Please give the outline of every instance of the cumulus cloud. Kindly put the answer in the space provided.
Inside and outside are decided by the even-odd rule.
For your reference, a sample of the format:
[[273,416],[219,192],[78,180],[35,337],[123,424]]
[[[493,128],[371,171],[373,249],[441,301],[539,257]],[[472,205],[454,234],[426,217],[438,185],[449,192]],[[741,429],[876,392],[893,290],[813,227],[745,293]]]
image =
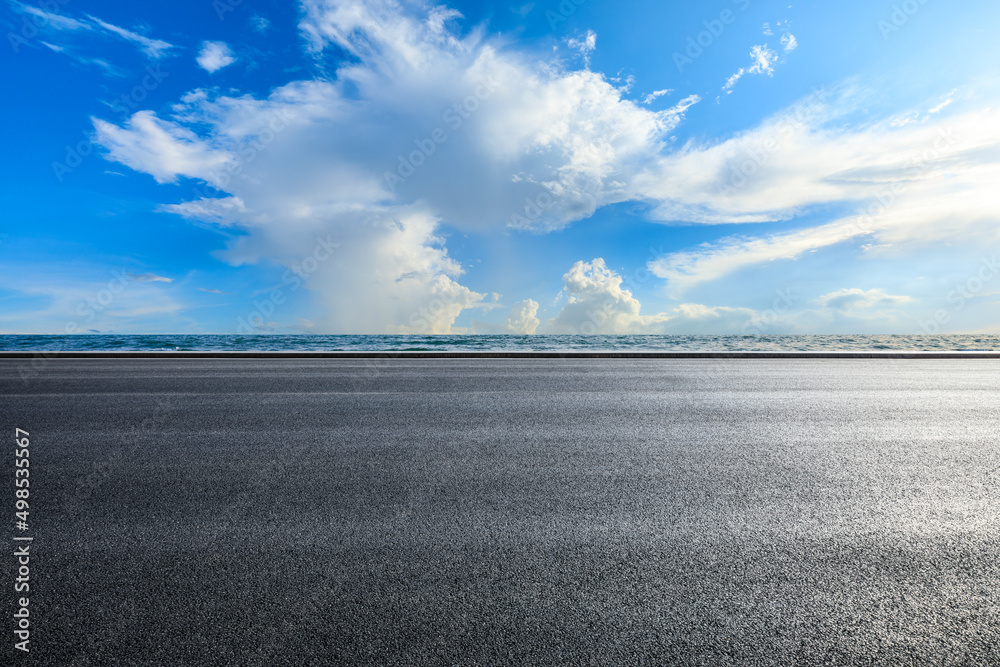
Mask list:
[[565,275],[562,295],[568,299],[558,314],[547,323],[544,333],[563,334],[600,334],[619,335],[642,334],[697,334],[742,333],[748,324],[761,316],[757,311],[747,308],[723,306],[711,306],[695,303],[680,303],[669,311],[647,315],[641,313],[642,305],[624,285],[623,277],[608,267],[602,258],[596,258],[589,262],[577,261]]
[[533,300],[529,299],[519,302],[512,306],[503,326],[505,333],[527,335],[534,335],[541,321],[536,316],[539,308],[539,304]]
[[652,333],[669,318],[663,315],[645,316],[640,314],[641,304],[629,290],[623,288],[621,276],[608,268],[602,258],[597,258],[590,262],[577,261],[563,277],[564,284],[563,293],[567,298],[567,302],[557,316],[548,322],[547,331],[556,334],[599,334]]
[[782,34],[782,36],[780,41],[785,52],[789,52],[794,50],[797,48],[798,44],[797,40],[793,34],[789,33]]
[[210,73],[213,73],[235,62],[237,62],[230,48],[225,42],[217,41],[204,41],[202,45],[196,60],[200,67]]
[[[263,98],[191,91],[164,117],[142,110],[122,126],[95,119],[98,139],[110,158],[167,183],[186,176],[208,185],[192,200],[165,204],[164,209],[190,218],[249,231],[225,256],[233,263],[268,261],[290,266],[310,254],[314,237],[329,234],[342,246],[341,252],[310,275],[306,285],[332,313],[320,324],[330,330],[447,332],[462,309],[480,306],[483,296],[459,284],[463,269],[450,259],[437,230],[442,221],[467,229],[513,226],[538,230],[556,229],[590,215],[600,206],[635,199],[634,175],[654,163],[669,133],[700,98],[691,95],[669,109],[654,111],[638,107],[600,73],[568,69],[559,61],[541,62],[472,33],[463,38],[452,27],[459,13],[440,7],[415,14],[387,2],[306,0],[300,27],[316,57],[332,45],[356,57],[332,78],[290,82]],[[589,50],[597,41],[586,36],[581,45]]]
[[[894,126],[889,120],[860,125],[844,122],[848,96],[822,91],[749,130],[716,142],[692,141],[675,148],[669,137],[700,98],[691,94],[666,110],[654,111],[623,97],[626,92],[599,72],[570,68],[556,57],[548,62],[484,36],[481,31],[459,32],[460,14],[445,7],[416,9],[378,0],[303,0],[300,31],[317,60],[330,48],[352,55],[330,77],[289,82],[260,97],[194,89],[162,116],[144,109],[121,125],[94,119],[97,138],[109,158],[166,183],[189,177],[198,183],[193,199],[165,203],[164,211],[243,231],[222,256],[232,263],[268,262],[287,267],[330,313],[316,322],[317,331],[449,332],[462,311],[483,306],[485,296],[462,284],[464,269],[447,254],[442,224],[468,231],[512,227],[541,231],[560,229],[608,205],[637,200],[650,205],[649,219],[672,223],[735,223],[788,221],[822,207],[853,210],[811,227],[727,239],[658,258],[649,267],[678,299],[689,288],[751,266],[799,258],[816,249],[862,239],[873,254],[912,243],[933,243],[958,229],[965,238],[996,242],[994,197],[1000,129],[995,111],[932,116],[925,122]],[[638,302],[602,261],[576,264],[566,276],[567,304],[548,326],[569,332],[589,321],[588,310],[610,304],[606,318],[591,325],[600,331],[647,331],[748,315],[696,305],[656,315],[641,315]],[[778,56],[765,45],[754,47],[751,64],[738,74],[772,74]],[[294,273],[306,260],[315,261],[315,271]]]
[[641,334],[723,334],[744,335],[811,332],[818,331],[849,333],[883,333],[889,331],[911,332],[915,322],[923,314],[919,300],[907,295],[893,294],[881,288],[862,289],[853,287],[834,290],[811,299],[805,299],[793,290],[782,290],[768,298],[769,307],[762,309],[681,301],[664,312],[645,315],[639,302],[627,288],[620,275],[608,268],[601,258],[587,262],[576,262],[565,276],[562,294],[567,300],[558,315],[547,323],[543,333],[632,335]]

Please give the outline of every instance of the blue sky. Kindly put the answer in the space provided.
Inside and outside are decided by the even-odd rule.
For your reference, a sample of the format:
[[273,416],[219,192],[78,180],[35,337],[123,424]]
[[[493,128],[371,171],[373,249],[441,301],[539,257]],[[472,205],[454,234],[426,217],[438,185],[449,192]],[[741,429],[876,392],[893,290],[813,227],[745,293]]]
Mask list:
[[2,4],[5,152],[0,235],[0,332],[232,333],[239,332],[391,333],[883,333],[996,332],[1000,328],[999,197],[1000,141],[997,79],[999,7],[993,2],[791,2],[612,3],[594,0],[452,3],[311,0],[118,3],[59,0],[35,3]]

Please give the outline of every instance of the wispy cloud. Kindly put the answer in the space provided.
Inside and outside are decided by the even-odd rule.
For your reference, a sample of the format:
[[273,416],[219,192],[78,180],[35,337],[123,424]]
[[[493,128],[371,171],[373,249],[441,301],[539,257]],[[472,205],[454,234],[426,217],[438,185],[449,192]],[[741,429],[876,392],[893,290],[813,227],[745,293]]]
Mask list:
[[28,5],[15,1],[11,3],[16,10],[36,17],[41,20],[42,28],[50,28],[56,30],[94,30],[91,24],[58,14],[46,11],[34,6]]
[[535,2],[530,2],[523,5],[511,7],[511,12],[523,18],[527,16],[535,7]]
[[769,76],[773,76],[774,71],[773,67],[778,58],[777,53],[770,49],[765,45],[754,45],[750,51],[751,61],[750,67],[742,67],[729,78],[721,90],[730,92],[734,85],[744,76],[748,74],[766,74]]
[[258,14],[251,16],[250,23],[254,31],[262,34],[268,31],[271,26],[270,20]]
[[938,113],[948,106],[952,104],[953,100],[952,99],[948,99],[928,110],[928,114],[934,114]]
[[660,97],[671,94],[673,91],[673,89],[665,89],[659,90],[646,95],[643,99],[643,103],[648,105]]
[[589,66],[590,59],[590,55],[596,48],[597,34],[592,30],[588,30],[586,34],[580,37],[566,39],[567,46],[572,49],[577,50],[583,58],[586,65]]
[[36,261],[20,263],[7,262],[1,271],[4,288],[19,297],[26,297],[27,306],[19,307],[8,304],[0,314],[0,333],[75,333],[94,329],[106,332],[143,332],[155,327],[165,330],[176,330],[176,316],[184,309],[183,304],[176,299],[169,279],[149,273],[126,273],[115,267],[99,266],[80,261],[63,262],[58,265],[47,265]]
[[[1000,243],[993,184],[1000,175],[1000,115],[994,111],[977,111],[926,122],[901,125],[886,120],[858,130],[831,129],[838,115],[826,109],[795,124],[777,118],[752,132],[714,146],[686,151],[671,158],[662,182],[675,184],[673,205],[665,205],[660,214],[714,222],[788,219],[819,205],[839,202],[852,211],[828,222],[798,230],[755,237],[739,236],[672,254],[649,263],[654,274],[667,280],[671,293],[680,294],[694,286],[722,278],[745,268],[782,260],[794,260],[816,250],[851,241],[860,246],[857,252],[870,255],[953,242],[960,238],[971,247]],[[720,192],[718,178],[737,166],[753,151],[767,144],[775,149],[755,166],[755,174],[739,187]]]
[[173,45],[163,40],[149,38],[129,30],[113,25],[91,15],[86,15],[92,22],[106,31],[132,43],[136,44],[146,55],[152,59],[159,59],[163,57],[172,49],[177,48]]
[[[161,59],[177,46],[162,40],[151,38],[107,22],[89,14],[85,14],[85,18],[75,18],[51,12],[15,1],[10,4],[18,12],[36,17],[35,24],[39,32],[52,36],[58,33],[64,33],[77,39],[89,35],[109,36],[135,44],[146,56],[154,60]],[[101,60],[81,56],[73,50],[67,48],[66,44],[57,44],[54,39],[40,42],[52,50],[69,55],[82,62],[101,65],[111,68]]]
[[137,274],[125,273],[129,280],[137,282],[160,282],[169,283],[173,282],[173,279],[150,273]]

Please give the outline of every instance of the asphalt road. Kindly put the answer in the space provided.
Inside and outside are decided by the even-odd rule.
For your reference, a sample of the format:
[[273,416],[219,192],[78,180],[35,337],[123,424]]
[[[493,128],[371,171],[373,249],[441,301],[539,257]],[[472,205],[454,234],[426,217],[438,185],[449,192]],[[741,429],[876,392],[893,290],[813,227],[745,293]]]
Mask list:
[[[31,654],[13,650],[15,558],[4,558],[5,664],[78,665],[591,664],[596,665],[998,665],[1000,655],[1000,360],[484,360],[93,360],[0,360],[0,433],[6,433],[3,487],[13,489],[15,427],[31,433]],[[13,495],[3,502],[13,524]]]

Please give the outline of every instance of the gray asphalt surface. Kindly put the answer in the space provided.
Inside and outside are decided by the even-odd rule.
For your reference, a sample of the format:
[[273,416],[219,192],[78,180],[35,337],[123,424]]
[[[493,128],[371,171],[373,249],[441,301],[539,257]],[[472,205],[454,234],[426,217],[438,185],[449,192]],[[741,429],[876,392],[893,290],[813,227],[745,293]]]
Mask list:
[[[587,665],[1000,665],[1000,360],[484,360],[121,360],[47,360],[22,378],[25,360],[0,360],[0,421],[12,452],[15,426],[31,433],[32,651],[26,659],[12,649],[14,558],[6,557],[4,654],[15,664],[82,665],[582,664]],[[13,456],[4,456],[4,488],[13,488]]]

